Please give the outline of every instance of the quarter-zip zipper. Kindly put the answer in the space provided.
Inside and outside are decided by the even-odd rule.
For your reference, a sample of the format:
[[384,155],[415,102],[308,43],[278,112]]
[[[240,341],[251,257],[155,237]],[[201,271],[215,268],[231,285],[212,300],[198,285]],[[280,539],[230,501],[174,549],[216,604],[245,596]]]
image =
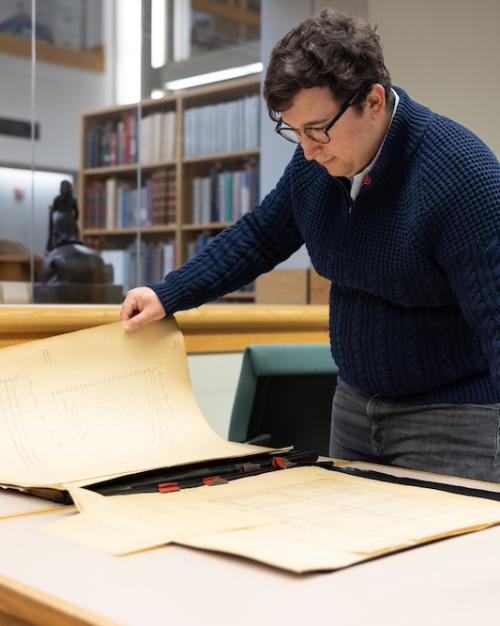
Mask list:
[[350,194],[341,181],[336,178],[338,177],[333,177],[333,179],[337,185],[341,188],[343,194],[347,202],[347,219],[343,237],[342,240],[342,249],[345,249],[349,237],[351,226],[351,220],[353,204],[353,201]]

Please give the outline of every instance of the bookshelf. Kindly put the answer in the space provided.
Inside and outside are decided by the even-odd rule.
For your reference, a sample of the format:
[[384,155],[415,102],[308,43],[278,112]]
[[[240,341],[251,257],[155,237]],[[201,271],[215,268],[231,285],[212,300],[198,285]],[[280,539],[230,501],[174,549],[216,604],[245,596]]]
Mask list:
[[[185,262],[203,248],[215,236],[252,208],[259,199],[259,103],[260,77],[256,76],[184,91],[158,99],[128,105],[90,111],[83,114],[81,122],[81,163],[79,192],[80,226],[85,242],[100,251],[107,262],[113,263],[117,280],[123,281],[125,289],[138,284],[161,281],[164,274]],[[253,290],[247,289],[226,296],[225,302],[253,302]],[[138,265],[136,239],[139,235],[141,260]],[[139,264],[141,277],[135,273]]]

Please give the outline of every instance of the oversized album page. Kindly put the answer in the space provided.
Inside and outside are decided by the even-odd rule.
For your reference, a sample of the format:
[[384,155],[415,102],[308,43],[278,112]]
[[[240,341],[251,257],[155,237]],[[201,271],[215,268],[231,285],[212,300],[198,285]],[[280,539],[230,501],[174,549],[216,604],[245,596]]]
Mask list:
[[217,435],[206,422],[194,397],[190,381],[183,337],[174,320],[161,320],[133,334],[125,333],[120,322],[7,348],[0,350],[0,485],[27,487],[44,487],[63,488],[71,483],[82,484],[146,470],[217,458],[254,454],[266,450],[259,447],[227,442]]
[[46,531],[72,541],[116,555],[124,555],[163,544],[172,543],[238,555],[296,572],[337,569],[368,559],[441,538],[478,530],[500,522],[500,502],[443,492],[431,489],[375,481],[314,467],[287,469],[245,478],[220,485],[198,487],[173,493],[105,497],[81,488],[70,491],[80,512],[47,525]]

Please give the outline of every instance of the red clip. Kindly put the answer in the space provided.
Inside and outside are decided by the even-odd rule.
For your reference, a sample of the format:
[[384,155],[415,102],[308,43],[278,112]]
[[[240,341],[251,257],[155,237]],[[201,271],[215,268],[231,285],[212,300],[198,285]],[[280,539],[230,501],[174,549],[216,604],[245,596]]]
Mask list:
[[179,484],[176,482],[169,482],[167,483],[162,483],[157,485],[158,492],[162,493],[166,493],[180,490]]
[[229,481],[220,476],[210,476],[212,477],[207,477],[203,479],[203,484],[207,486],[212,486],[220,484],[225,484]]
[[362,180],[362,185],[370,185],[372,181],[371,176],[367,175],[365,175]]
[[277,469],[286,469],[291,467],[295,465],[296,464],[292,462],[284,457],[280,456],[275,456],[272,462],[272,466]]

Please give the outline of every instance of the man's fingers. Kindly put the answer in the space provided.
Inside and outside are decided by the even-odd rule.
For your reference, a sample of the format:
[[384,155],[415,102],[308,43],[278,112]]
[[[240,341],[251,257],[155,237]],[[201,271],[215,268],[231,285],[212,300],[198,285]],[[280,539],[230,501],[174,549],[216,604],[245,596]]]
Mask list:
[[120,311],[120,320],[128,320],[136,314],[139,309],[139,304],[134,296],[127,295],[123,302],[122,307]]
[[125,318],[124,322],[123,327],[126,332],[133,332],[138,330],[145,325],[150,321],[150,316],[144,311],[135,315],[130,318]]
[[152,289],[141,287],[128,292],[122,305],[120,313],[120,319],[124,322],[123,326],[126,331],[134,331],[139,329],[152,321],[158,320],[165,316],[165,311],[159,299]]

